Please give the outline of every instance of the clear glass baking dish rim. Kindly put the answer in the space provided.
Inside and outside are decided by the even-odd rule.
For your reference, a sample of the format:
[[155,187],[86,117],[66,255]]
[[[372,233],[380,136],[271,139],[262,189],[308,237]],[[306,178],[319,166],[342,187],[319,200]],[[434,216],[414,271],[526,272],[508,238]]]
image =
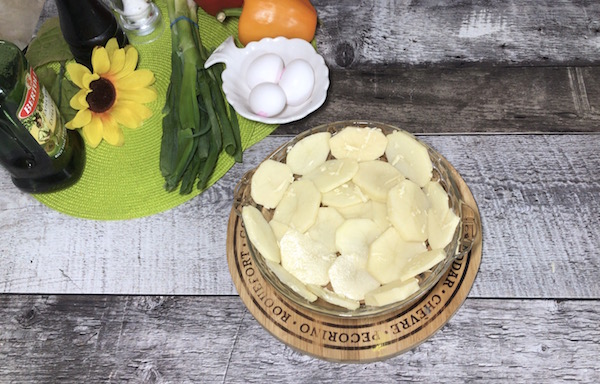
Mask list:
[[[468,254],[476,240],[480,235],[477,231],[480,219],[476,210],[464,201],[456,180],[448,174],[454,168],[441,154],[409,132],[397,127],[384,123],[366,120],[345,120],[320,125],[309,129],[299,134],[277,148],[263,160],[272,159],[281,162],[293,144],[305,137],[318,132],[329,131],[334,133],[348,126],[371,127],[379,128],[385,131],[393,130],[406,132],[426,147],[434,166],[434,171],[442,182],[446,190],[450,189],[454,192],[449,195],[452,202],[451,207],[458,216],[460,220],[452,240],[446,248],[447,257],[433,268],[420,282],[419,290],[404,300],[381,307],[367,307],[363,305],[358,309],[353,311],[331,305],[337,309],[325,307],[307,301],[278,279],[268,267],[248,238],[248,245],[251,255],[261,274],[275,289],[278,293],[290,301],[311,311],[334,317],[359,318],[382,315],[409,307],[429,292],[448,271],[454,262]],[[241,221],[241,208],[245,205],[251,204],[260,208],[250,197],[250,188],[251,180],[256,168],[246,172],[235,188],[233,205],[234,211]],[[474,233],[465,231],[467,224],[471,229],[475,229]],[[464,217],[469,217],[469,223],[465,222]]]

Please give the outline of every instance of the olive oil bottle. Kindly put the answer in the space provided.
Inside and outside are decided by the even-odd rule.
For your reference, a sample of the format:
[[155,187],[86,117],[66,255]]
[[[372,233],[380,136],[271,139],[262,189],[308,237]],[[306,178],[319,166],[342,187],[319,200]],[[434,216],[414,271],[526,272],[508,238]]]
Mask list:
[[49,192],[69,186],[79,179],[84,168],[85,156],[83,142],[78,132],[67,129],[58,109],[48,92],[39,81],[36,74],[29,65],[24,55],[17,46],[9,42],[0,40],[0,162],[11,174],[13,183],[21,190],[30,193]]

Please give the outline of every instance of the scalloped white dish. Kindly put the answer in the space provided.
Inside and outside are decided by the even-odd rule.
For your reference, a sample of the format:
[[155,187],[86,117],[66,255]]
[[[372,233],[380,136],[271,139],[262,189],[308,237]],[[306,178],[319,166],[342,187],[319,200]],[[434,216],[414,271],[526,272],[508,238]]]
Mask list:
[[[236,47],[232,36],[218,46],[205,63],[205,69],[217,63],[224,63],[226,67],[222,74],[223,90],[228,101],[241,116],[251,120],[269,124],[282,124],[298,120],[313,112],[323,104],[326,98],[329,85],[329,71],[322,56],[318,54],[310,43],[301,39],[289,39],[284,37],[270,38],[265,38],[257,42],[251,42],[243,48]],[[246,81],[246,73],[249,65],[258,57],[268,53],[278,54],[283,60],[285,65],[296,59],[306,60],[312,67],[315,77],[315,84],[311,95],[305,102],[297,106],[286,105],[282,112],[274,116],[269,117],[259,116],[251,110],[248,99],[251,90]]]

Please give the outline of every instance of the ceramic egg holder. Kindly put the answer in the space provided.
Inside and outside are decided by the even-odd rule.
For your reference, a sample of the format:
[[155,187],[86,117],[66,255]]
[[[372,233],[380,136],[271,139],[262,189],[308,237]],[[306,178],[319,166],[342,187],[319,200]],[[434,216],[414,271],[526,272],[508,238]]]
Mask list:
[[247,44],[245,48],[238,48],[235,44],[233,38],[229,36],[212,54],[205,63],[205,69],[217,63],[224,63],[226,67],[222,74],[223,90],[228,101],[239,114],[248,119],[269,124],[282,124],[301,119],[317,109],[324,103],[329,85],[329,72],[324,60],[307,41],[300,39],[288,39],[284,37],[268,38]]

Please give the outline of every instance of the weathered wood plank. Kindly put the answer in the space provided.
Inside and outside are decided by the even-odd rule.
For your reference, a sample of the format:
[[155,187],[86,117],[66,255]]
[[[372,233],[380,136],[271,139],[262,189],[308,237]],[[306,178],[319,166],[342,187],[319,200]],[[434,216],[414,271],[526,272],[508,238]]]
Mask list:
[[349,380],[353,382],[513,382],[517,383],[574,381],[582,383],[596,383],[600,378],[600,366],[596,363],[600,350],[600,301],[502,300],[469,299],[444,328],[411,352],[378,363],[351,365],[327,362],[298,353],[276,340],[249,315],[238,297],[56,296],[34,296],[2,295],[0,299],[0,353],[0,377],[9,382],[62,382],[66,383],[131,381],[136,382],[210,383],[285,382],[315,382],[332,383]]
[[[532,5],[528,2],[514,1],[502,3],[476,2],[468,5],[455,2],[439,4],[435,2],[354,2],[314,2],[322,21],[318,35],[319,49],[331,69],[331,85],[326,105],[303,120],[281,127],[280,132],[290,134],[322,122],[359,118],[384,121],[402,126],[414,132],[588,132],[596,130],[599,122],[600,100],[596,95],[600,78],[600,67],[568,68],[564,65],[581,64],[594,65],[593,57],[600,55],[600,33],[596,32],[600,25],[591,15],[600,15],[600,5],[579,2],[549,1]],[[559,67],[505,67],[504,59],[510,50],[527,55],[542,55],[534,50],[544,48],[561,51],[562,59],[545,55],[544,65],[563,65]],[[351,54],[344,51],[348,38],[355,39],[363,46],[363,55],[355,58],[356,63],[339,65],[340,56]],[[398,53],[399,39],[419,39],[425,46],[414,48],[414,55]],[[448,57],[435,57],[443,44],[444,50],[451,50],[462,45],[468,45],[470,53],[453,54],[448,52]],[[510,21],[502,25],[503,32],[484,33],[493,22],[495,15]],[[448,23],[475,31],[481,27],[481,36],[461,36],[459,31],[449,30]],[[54,1],[46,1],[40,22],[57,13]],[[499,58],[489,39],[515,40],[502,49]],[[580,52],[585,46],[578,41],[594,41],[594,52]],[[579,55],[590,59],[585,63],[565,58]],[[478,63],[461,69],[455,68],[469,62]],[[354,29],[365,28],[369,31],[358,35]],[[382,33],[391,34],[385,39],[378,37]],[[377,28],[371,26],[372,20],[376,20]],[[554,22],[546,22],[550,14]],[[532,61],[528,58],[514,61]],[[464,19],[466,24],[456,23]]]
[[427,68],[385,69],[378,66],[363,70],[335,70],[330,72],[331,84],[325,104],[315,112],[304,119],[280,127],[277,132],[295,134],[309,127],[326,122],[351,119],[362,119],[382,121],[402,127],[413,132],[426,133],[489,132],[597,132],[600,121],[600,99],[598,93],[600,82],[600,67],[523,67],[515,68],[484,66],[455,69],[436,67]]
[[[347,0],[343,1],[313,0],[320,22],[317,32],[317,45],[331,68],[370,68],[372,64],[385,65],[442,65],[457,66],[478,63],[490,63],[496,65],[596,65],[600,63],[600,4],[593,1],[571,0],[552,0],[536,1],[514,0],[499,2],[479,0],[469,2],[428,0],[424,1],[389,1]],[[41,16],[42,21],[57,14],[53,0],[47,0]]]
[[140,383],[161,382],[163,375],[167,375],[168,381],[180,383],[193,381],[222,382],[224,377],[235,338],[245,311],[231,299],[225,299],[222,306],[218,299],[162,297],[66,296],[2,296],[0,298],[0,315],[2,326],[0,330],[0,381],[49,383],[120,382],[127,380]]
[[479,0],[469,2],[428,0],[424,1],[383,1],[349,0],[341,2],[313,0],[321,22],[317,36],[318,48],[323,52],[329,65],[338,68],[359,68],[368,67],[374,63],[386,65],[459,65],[475,63],[492,63],[496,65],[581,65],[598,64],[600,60],[600,20],[600,4],[596,2],[573,0],[566,1],[558,0],[532,1],[516,0],[494,2]]
[[[483,222],[483,261],[472,292],[473,297],[593,298],[600,298],[600,284],[596,284],[600,260],[596,255],[600,244],[600,228],[597,224],[600,217],[600,135],[465,135],[419,136],[447,157],[463,176],[478,202]],[[288,138],[283,136],[271,136],[247,151],[244,164],[235,167],[209,191],[176,209],[146,218],[115,222],[104,222],[75,219],[53,211],[12,187],[4,170],[0,170],[0,258],[4,266],[0,271],[0,291],[10,293],[207,294],[236,294],[226,265],[225,248],[225,233],[234,187],[245,171],[257,165],[265,156]],[[33,223],[43,231],[31,230]]]

